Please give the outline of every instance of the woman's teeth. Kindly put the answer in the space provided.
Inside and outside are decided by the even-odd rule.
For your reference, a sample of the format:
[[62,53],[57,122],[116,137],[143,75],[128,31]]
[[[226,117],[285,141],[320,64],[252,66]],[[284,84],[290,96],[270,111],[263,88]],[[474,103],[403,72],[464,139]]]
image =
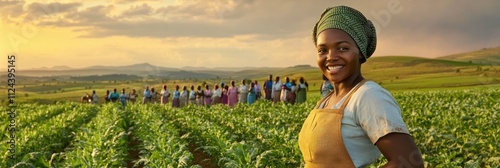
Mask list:
[[338,66],[327,66],[327,69],[330,70],[338,70],[344,67],[345,66],[341,66],[337,65]]

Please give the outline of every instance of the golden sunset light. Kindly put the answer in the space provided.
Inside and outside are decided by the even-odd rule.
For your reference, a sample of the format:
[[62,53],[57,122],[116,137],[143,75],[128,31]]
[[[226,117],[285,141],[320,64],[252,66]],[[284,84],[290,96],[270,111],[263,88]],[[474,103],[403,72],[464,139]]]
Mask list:
[[0,1],[0,45],[0,54],[4,55],[13,54],[18,56],[18,65],[20,69],[60,66],[80,68],[96,65],[124,65],[147,63],[158,66],[179,68],[188,66],[205,67],[239,67],[243,66],[266,67],[286,67],[301,64],[315,65],[315,50],[310,37],[312,26],[317,20],[320,13],[326,6],[345,5],[354,7],[365,13],[377,28],[378,44],[374,56],[403,55],[425,57],[437,57],[489,47],[500,46],[499,2],[495,1],[483,1],[479,3],[468,1],[427,1],[389,0],[372,2],[337,0],[339,1],[306,1],[222,0],[212,1],[190,0],[159,0],[137,1],[124,0],[102,1],[28,1]]

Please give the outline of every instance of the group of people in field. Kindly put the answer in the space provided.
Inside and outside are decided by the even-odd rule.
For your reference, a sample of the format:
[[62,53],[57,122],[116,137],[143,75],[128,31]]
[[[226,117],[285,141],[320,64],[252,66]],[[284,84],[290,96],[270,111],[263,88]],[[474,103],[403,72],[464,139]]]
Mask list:
[[[264,83],[262,87],[257,80],[251,81],[247,84],[248,80],[242,80],[238,87],[233,80],[227,85],[223,82],[211,85],[205,84],[203,88],[199,84],[196,88],[193,84],[189,87],[176,85],[172,91],[164,84],[159,92],[153,88],[146,86],[142,94],[142,104],[153,103],[170,104],[174,107],[182,107],[189,104],[205,106],[211,105],[222,104],[232,107],[238,103],[247,103],[251,105],[261,98],[276,103],[280,102],[293,104],[306,102],[307,92],[309,85],[302,76],[298,82],[294,79],[290,80],[288,76],[282,83],[278,75],[274,80],[271,74],[268,79]],[[134,88],[128,94],[123,88],[119,94],[116,88],[111,92],[107,89],[104,99],[106,103],[120,101],[125,106],[127,102],[136,103],[140,97]],[[98,97],[94,90],[92,95],[86,95],[82,97],[82,103],[86,102],[96,104],[98,103]]]

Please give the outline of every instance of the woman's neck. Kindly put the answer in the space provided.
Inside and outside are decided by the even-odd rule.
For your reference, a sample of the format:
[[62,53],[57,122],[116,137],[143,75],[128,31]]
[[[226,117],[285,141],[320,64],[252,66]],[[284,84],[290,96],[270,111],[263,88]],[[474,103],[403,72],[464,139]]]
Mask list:
[[346,94],[360,82],[364,79],[360,73],[359,75],[353,76],[349,78],[347,78],[340,82],[334,82],[332,81],[334,89],[334,96],[339,97],[337,96],[342,96]]

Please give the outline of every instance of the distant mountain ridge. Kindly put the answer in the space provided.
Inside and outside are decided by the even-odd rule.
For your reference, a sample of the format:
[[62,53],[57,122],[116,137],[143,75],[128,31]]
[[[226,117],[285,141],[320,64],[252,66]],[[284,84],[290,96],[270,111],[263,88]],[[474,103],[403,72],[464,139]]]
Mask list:
[[115,70],[119,69],[134,70],[140,70],[138,71],[145,70],[171,70],[176,71],[174,70],[181,71],[238,71],[259,68],[269,68],[267,67],[201,67],[187,66],[180,68],[174,68],[157,66],[147,63],[138,63],[140,64],[136,64],[121,66],[108,66],[98,65],[81,68],[73,68],[66,66],[55,66],[50,68],[44,67],[39,68],[27,69],[27,71],[40,70],[44,71],[57,70],[91,70],[100,69]]
[[[79,77],[74,79],[86,79],[85,76],[93,76],[97,78],[100,76],[104,76],[120,74],[131,75],[146,77],[172,79],[209,79],[232,78],[259,77],[263,74],[267,74],[270,71],[279,71],[287,68],[252,67],[231,67],[217,68],[195,67],[171,68],[152,65],[148,63],[139,63],[141,64],[136,64],[124,66],[93,66],[82,68],[56,67],[48,68],[40,68],[28,70],[24,70],[18,76],[31,77],[61,77],[65,78],[72,77]],[[306,68],[315,69],[308,65],[302,65],[301,68]]]
[[56,66],[49,68],[45,67],[30,69],[31,70],[57,70],[61,71],[62,70],[69,70],[73,69],[73,68],[66,66]]

